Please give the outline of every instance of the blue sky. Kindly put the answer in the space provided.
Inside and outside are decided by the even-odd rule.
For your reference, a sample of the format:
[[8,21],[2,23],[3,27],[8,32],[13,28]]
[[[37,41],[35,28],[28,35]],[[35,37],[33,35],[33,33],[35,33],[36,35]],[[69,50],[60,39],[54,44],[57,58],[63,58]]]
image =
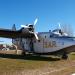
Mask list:
[[[0,0],[0,28],[12,28],[12,26],[15,22],[17,29],[20,29],[20,25],[22,24],[33,23],[36,17],[38,17],[38,23],[36,25],[36,31],[38,32],[43,31],[47,31],[51,29],[53,30],[53,29],[58,27],[58,24],[56,23],[60,22],[62,24],[67,24],[71,25],[75,33],[74,26],[75,28],[75,0]],[[6,39],[2,39],[1,37],[1,40],[3,40],[7,42],[10,42],[10,40]]]

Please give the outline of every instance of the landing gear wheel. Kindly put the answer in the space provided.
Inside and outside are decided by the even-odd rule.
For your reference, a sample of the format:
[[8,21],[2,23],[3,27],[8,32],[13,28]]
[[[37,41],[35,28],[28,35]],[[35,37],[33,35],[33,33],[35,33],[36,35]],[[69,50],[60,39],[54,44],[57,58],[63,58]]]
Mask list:
[[23,50],[22,55],[26,55],[26,54]]
[[68,57],[67,53],[65,51],[62,56],[63,57],[61,58],[66,60]]

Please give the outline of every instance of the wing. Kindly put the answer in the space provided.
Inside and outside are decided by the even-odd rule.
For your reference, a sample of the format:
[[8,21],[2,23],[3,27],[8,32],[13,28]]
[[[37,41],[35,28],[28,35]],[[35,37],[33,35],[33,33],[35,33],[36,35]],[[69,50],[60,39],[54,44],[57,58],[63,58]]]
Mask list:
[[0,37],[11,38],[20,38],[18,37],[23,38],[30,38],[34,36],[34,34],[29,32],[22,32],[22,29],[15,31],[7,29],[0,29]]

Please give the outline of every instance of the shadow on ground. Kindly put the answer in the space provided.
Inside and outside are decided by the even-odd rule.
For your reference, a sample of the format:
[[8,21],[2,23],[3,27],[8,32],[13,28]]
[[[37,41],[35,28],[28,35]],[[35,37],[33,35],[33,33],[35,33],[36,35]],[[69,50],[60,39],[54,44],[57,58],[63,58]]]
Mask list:
[[18,55],[6,54],[0,54],[0,58],[6,58],[17,59],[26,60],[30,60],[43,61],[56,61],[61,60],[59,58],[55,58],[42,56],[34,55]]

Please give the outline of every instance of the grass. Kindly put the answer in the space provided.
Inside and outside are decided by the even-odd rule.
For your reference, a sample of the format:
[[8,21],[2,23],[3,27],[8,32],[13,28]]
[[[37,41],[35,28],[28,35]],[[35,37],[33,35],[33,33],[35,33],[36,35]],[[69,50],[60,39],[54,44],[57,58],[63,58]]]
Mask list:
[[33,70],[31,69],[35,70],[33,69],[39,69],[49,65],[49,61],[50,63],[52,60],[52,62],[60,59],[56,58],[53,59],[48,57],[46,57],[34,56],[30,55],[24,56],[18,55],[4,54],[0,54],[0,73],[1,75],[5,73],[12,72],[16,72],[24,70]]
[[48,74],[49,75],[73,75],[71,74],[75,73],[75,66],[70,66],[60,71],[58,71]]
[[[61,68],[61,65],[62,65],[62,67],[65,67],[64,69],[61,70],[61,71],[54,72],[47,75],[72,75],[73,73],[75,73],[75,65],[74,64],[75,64],[75,62],[72,61],[75,61],[75,52],[73,52],[67,56],[69,56],[69,59],[68,60],[61,60],[53,63],[57,63],[57,65],[54,66],[53,64],[53,67],[57,67],[59,69]],[[58,64],[60,65],[58,66]],[[67,67],[65,67],[66,65]],[[73,62],[73,63],[72,62]],[[68,66],[69,65],[69,66]],[[73,65],[74,65],[74,66]]]
[[[75,53],[71,53],[73,54],[69,55],[69,61],[67,60],[61,60],[58,58],[47,57],[37,56],[28,55],[24,56],[18,55],[4,54],[0,54],[0,75],[12,75],[10,73],[18,72],[18,73],[24,70],[28,71],[26,70],[32,70],[46,68],[48,67],[56,69],[60,68],[64,66],[66,66],[66,64],[74,60],[75,60]],[[62,71],[61,72],[63,74],[67,72],[73,72],[71,71],[75,72],[75,68],[73,67],[72,66],[69,70],[69,68]],[[58,73],[57,71],[57,75],[60,75],[60,72]],[[55,73],[54,75],[56,75]],[[8,74],[5,74],[6,73]]]
[[75,75],[75,67],[71,67],[71,68],[64,69],[64,70],[52,73],[48,74],[49,75],[72,75],[74,73]]

